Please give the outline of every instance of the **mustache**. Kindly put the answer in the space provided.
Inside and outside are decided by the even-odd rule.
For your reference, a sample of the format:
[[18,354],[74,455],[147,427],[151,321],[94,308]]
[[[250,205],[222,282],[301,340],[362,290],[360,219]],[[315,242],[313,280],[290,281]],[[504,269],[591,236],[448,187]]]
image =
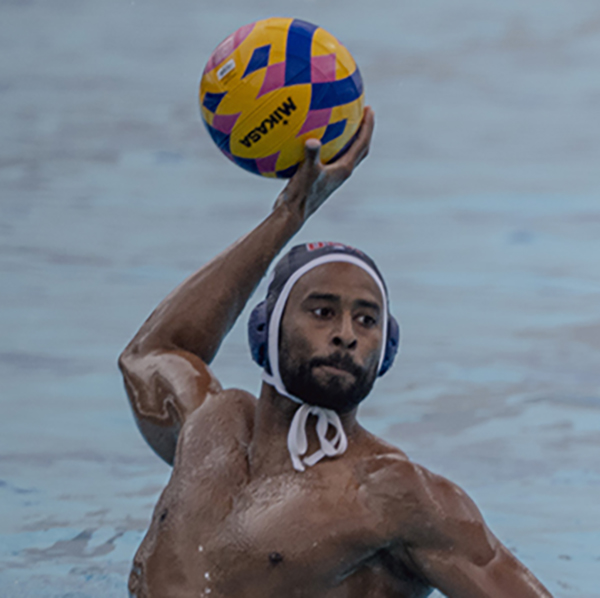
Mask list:
[[349,372],[357,378],[362,376],[364,371],[362,367],[355,363],[353,359],[347,354],[335,353],[327,357],[316,357],[310,360],[309,365],[310,369],[320,366],[330,366]]

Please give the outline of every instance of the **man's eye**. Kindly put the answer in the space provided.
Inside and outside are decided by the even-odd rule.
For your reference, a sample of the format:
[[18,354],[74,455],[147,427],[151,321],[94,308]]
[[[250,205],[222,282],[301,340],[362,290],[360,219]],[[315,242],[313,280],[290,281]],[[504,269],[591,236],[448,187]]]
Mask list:
[[330,308],[326,307],[320,307],[312,310],[314,315],[318,317],[319,318],[328,318],[332,316],[334,311]]
[[376,319],[371,316],[364,314],[360,315],[358,318],[359,323],[368,328],[370,328],[376,325],[377,323]]

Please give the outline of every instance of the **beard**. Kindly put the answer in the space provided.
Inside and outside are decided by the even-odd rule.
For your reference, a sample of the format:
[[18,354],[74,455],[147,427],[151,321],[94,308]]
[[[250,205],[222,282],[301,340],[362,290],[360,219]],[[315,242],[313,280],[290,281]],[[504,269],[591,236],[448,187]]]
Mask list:
[[[282,333],[279,357],[279,366],[281,378],[288,392],[308,404],[334,410],[340,414],[346,413],[354,409],[370,392],[374,384],[377,373],[377,360],[364,368],[355,363],[348,353],[336,352],[326,357],[314,357],[310,359],[293,358],[290,350],[291,345]],[[325,380],[316,378],[313,370],[320,366],[329,366],[349,372],[354,378],[354,382],[349,381],[347,376],[326,375]],[[294,343],[295,355],[301,355],[306,347],[305,341],[295,338]]]

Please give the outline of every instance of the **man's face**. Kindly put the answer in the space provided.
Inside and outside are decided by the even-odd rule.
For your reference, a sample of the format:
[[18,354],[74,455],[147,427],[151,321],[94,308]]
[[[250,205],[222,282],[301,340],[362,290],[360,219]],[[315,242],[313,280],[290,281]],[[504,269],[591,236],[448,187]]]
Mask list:
[[368,273],[356,265],[340,262],[320,265],[300,278],[290,293],[281,322],[279,363],[282,381],[289,392],[307,403],[336,410],[339,414],[351,411],[369,394],[375,380],[382,348],[383,312],[383,298],[378,286]]

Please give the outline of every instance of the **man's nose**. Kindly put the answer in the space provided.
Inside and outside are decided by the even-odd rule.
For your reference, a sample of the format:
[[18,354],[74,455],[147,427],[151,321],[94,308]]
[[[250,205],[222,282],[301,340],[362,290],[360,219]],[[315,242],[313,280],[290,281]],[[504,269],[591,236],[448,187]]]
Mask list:
[[335,346],[346,349],[354,349],[357,344],[357,340],[353,325],[351,314],[343,314],[338,320],[337,325],[332,341]]

